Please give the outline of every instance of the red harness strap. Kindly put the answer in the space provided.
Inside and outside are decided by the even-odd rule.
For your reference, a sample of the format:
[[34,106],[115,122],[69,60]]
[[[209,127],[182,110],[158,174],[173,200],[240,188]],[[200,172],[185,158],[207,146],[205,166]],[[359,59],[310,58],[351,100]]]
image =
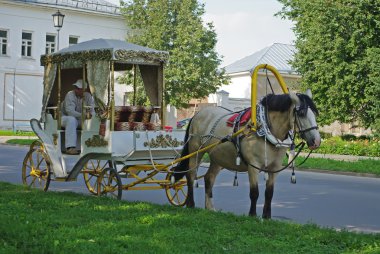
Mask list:
[[244,110],[240,112],[233,114],[227,121],[227,126],[232,127],[234,126],[235,119],[241,114],[243,115],[240,117],[239,126],[241,126],[245,124],[250,120],[251,116],[251,108],[248,109]]

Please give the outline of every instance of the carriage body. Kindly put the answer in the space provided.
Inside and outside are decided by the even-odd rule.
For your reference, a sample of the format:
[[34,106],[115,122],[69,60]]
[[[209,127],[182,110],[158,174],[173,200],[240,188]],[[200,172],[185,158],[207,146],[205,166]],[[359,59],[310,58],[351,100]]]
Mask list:
[[[24,160],[23,169],[23,183],[28,184],[28,175],[32,178],[31,183],[42,182],[42,188],[47,190],[50,180],[65,181],[76,180],[79,174],[83,173],[86,185],[92,193],[99,195],[111,189],[120,198],[120,189],[129,189],[133,186],[121,182],[119,173],[124,174],[125,178],[132,178],[128,168],[133,168],[133,174],[140,165],[143,172],[154,171],[152,175],[159,173],[170,173],[168,167],[161,171],[159,165],[164,165],[176,159],[183,146],[185,131],[174,128],[166,128],[166,106],[163,99],[164,85],[164,67],[168,57],[168,53],[117,40],[97,39],[76,44],[52,54],[41,56],[41,63],[44,67],[44,84],[43,105],[41,113],[41,120],[31,119],[32,128],[40,140],[32,145]],[[95,102],[95,108],[96,114],[90,117],[86,116],[86,106],[82,104],[81,128],[77,130],[77,148],[80,152],[79,156],[64,155],[65,130],[62,126],[61,105],[66,93],[72,89],[72,84],[79,79],[85,80],[83,89],[91,92]],[[115,105],[115,73],[129,71],[135,75],[139,73],[151,106],[126,105]],[[118,182],[113,188],[102,186],[102,177]],[[161,120],[160,124],[149,122],[153,113],[158,114]],[[166,176],[161,182],[157,180],[158,185],[165,190],[169,184]],[[40,164],[41,157],[45,161],[46,167],[44,171],[36,169],[36,165]],[[74,166],[70,169],[66,160],[75,160]],[[141,183],[141,175],[135,180]],[[135,76],[133,86],[136,90]],[[33,162],[34,153],[37,161]],[[147,181],[152,180],[148,176]]]

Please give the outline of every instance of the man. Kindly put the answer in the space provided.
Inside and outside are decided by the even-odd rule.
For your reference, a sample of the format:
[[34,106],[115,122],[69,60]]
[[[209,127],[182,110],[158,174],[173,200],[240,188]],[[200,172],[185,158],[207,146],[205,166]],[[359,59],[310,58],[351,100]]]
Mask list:
[[90,93],[83,91],[83,80],[79,79],[73,84],[74,90],[68,92],[63,102],[62,109],[62,126],[65,127],[65,140],[66,154],[75,155],[80,153],[76,150],[77,138],[77,134],[76,130],[78,126],[81,126],[82,106],[82,100],[84,99],[84,106],[90,106],[89,111],[88,119],[95,114],[94,107],[94,100]]

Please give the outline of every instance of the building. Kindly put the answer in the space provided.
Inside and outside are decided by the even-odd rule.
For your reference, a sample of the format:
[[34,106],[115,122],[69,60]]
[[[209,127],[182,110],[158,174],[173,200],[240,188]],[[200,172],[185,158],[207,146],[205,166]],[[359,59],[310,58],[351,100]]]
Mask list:
[[[275,43],[267,47],[229,65],[225,67],[226,73],[231,79],[230,85],[222,86],[220,90],[215,94],[209,96],[209,102],[222,106],[231,110],[237,111],[251,106],[251,73],[256,66],[260,64],[269,64],[276,68],[283,78],[290,91],[295,91],[299,90],[299,84],[302,78],[292,67],[289,63],[293,59],[296,48],[292,45]],[[369,135],[371,131],[362,127],[356,123],[340,123],[337,121],[328,126],[324,126],[319,129],[323,132],[330,133],[334,136],[345,134],[362,135]],[[281,89],[274,75],[270,72],[267,73],[263,70],[258,73],[258,93],[257,97],[258,99],[271,92],[270,83],[276,93],[282,93]]]
[[[260,64],[267,64],[271,65],[277,69],[290,89],[296,89],[301,77],[292,68],[289,63],[293,56],[295,49],[294,45],[275,43],[267,47],[229,65],[225,67],[226,73],[230,78],[230,83],[221,87],[219,91],[210,95],[206,98],[199,100],[191,100],[188,108],[179,110],[177,115],[179,120],[191,117],[205,106],[221,106],[234,111],[238,111],[251,106],[251,73],[256,66]],[[270,71],[267,73],[261,70],[258,74],[258,98],[263,97],[266,93],[266,89],[270,89],[269,81],[276,93],[282,93],[281,89],[275,77]],[[268,90],[268,94],[272,91]]]
[[[277,43],[275,43],[267,47],[229,65],[225,67],[226,73],[230,78],[231,80],[229,85],[222,86],[220,90],[215,94],[209,96],[209,102],[215,103],[219,105],[235,111],[251,106],[251,73],[256,66],[262,64],[268,64],[276,68],[281,75],[290,90],[296,90],[301,77],[290,65],[289,62],[293,57],[296,48],[292,45]],[[257,98],[260,98],[271,92],[271,86],[276,93],[283,93],[274,75],[269,71],[260,70],[258,74],[258,93]]]
[[[40,56],[47,53],[51,53],[70,45],[89,40],[99,38],[125,40],[128,30],[125,22],[117,6],[102,0],[0,0],[0,115],[0,129],[21,129],[28,126],[31,118],[39,119],[42,105],[42,85],[43,69],[40,65]],[[59,31],[54,27],[52,15],[58,11],[65,15],[63,26]],[[123,92],[120,92],[117,99],[122,101]]]

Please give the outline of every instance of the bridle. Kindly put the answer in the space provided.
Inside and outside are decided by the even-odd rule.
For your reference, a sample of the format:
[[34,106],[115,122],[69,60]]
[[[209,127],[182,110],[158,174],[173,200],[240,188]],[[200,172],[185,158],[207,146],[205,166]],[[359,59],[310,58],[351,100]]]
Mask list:
[[[294,112],[295,120],[295,124],[297,127],[298,131],[297,131],[302,139],[305,139],[305,133],[314,130],[318,130],[318,126],[316,125],[309,128],[303,129],[302,130],[302,125],[300,119],[300,117],[306,116],[307,114],[307,112],[310,107],[308,106],[296,106],[293,111]],[[305,111],[306,113],[304,113]]]

